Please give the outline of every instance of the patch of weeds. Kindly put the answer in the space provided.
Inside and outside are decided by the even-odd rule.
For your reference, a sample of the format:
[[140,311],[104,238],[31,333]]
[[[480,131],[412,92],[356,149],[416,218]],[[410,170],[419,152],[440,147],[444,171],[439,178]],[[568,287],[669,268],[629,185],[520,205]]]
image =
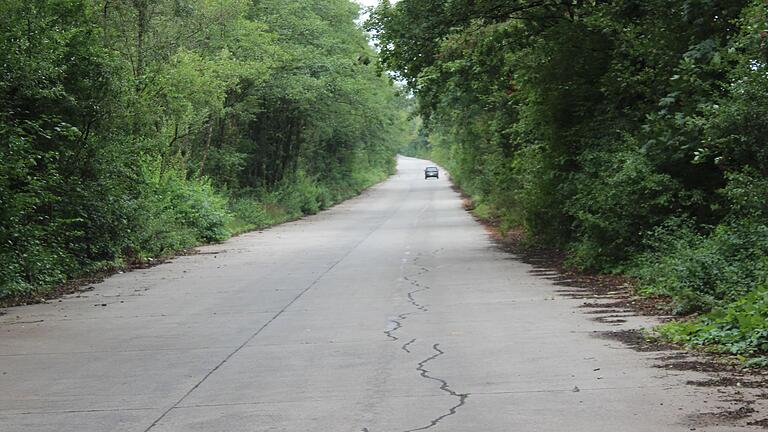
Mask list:
[[667,339],[690,347],[701,348],[711,351],[735,355],[751,367],[768,367],[768,358],[760,354],[768,352],[768,289],[764,286],[755,290],[726,306],[715,309],[711,312],[693,320],[673,322],[660,326],[657,331]]

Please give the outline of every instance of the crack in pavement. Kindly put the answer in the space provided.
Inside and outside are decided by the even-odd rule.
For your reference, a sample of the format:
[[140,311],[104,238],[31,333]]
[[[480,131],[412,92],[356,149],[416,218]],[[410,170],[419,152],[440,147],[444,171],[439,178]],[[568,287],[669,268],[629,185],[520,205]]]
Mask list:
[[[419,310],[424,312],[428,312],[429,310],[427,306],[420,303],[416,300],[414,295],[419,292],[420,292],[432,289],[430,286],[422,284],[415,279],[431,271],[430,269],[420,264],[420,269],[417,273],[413,275],[403,276],[403,279],[409,282],[413,287],[418,288],[407,293],[408,300],[413,306]],[[420,258],[420,257],[417,257],[413,259],[415,265]]]
[[406,430],[402,432],[415,432],[429,429],[439,424],[444,419],[455,414],[465,403],[470,394],[464,393],[458,393],[451,389],[447,381],[441,378],[435,377],[430,375],[430,371],[425,367],[428,363],[445,354],[446,353],[439,348],[439,344],[434,344],[432,348],[437,353],[419,362],[417,369],[420,373],[421,376],[427,379],[439,382],[441,390],[447,393],[451,396],[459,399],[458,403],[453,406],[445,413],[431,420],[429,424],[421,427]]
[[413,306],[419,310],[424,312],[428,312],[429,310],[427,306],[420,303],[416,300],[414,295],[419,292],[420,292],[432,289],[430,287],[422,284],[412,279],[411,280],[411,276],[404,276],[403,278],[407,281],[413,286],[418,288],[414,290],[407,293],[407,297],[409,301]]
[[416,301],[413,295],[418,292],[426,290],[426,288],[422,289],[421,289],[414,291],[408,293],[408,298],[410,303],[419,310],[424,312],[428,312],[429,310],[426,305],[421,304]]
[[[440,344],[436,343],[431,347],[436,353],[429,357],[419,362],[416,369],[419,373],[421,377],[440,383],[440,390],[453,397],[458,399],[458,403],[450,407],[447,412],[429,421],[427,425],[402,431],[405,432],[413,432],[425,430],[432,428],[439,424],[444,419],[457,413],[458,409],[464,405],[469,395],[468,393],[456,393],[450,386],[446,380],[430,375],[430,371],[425,366],[430,362],[445,354],[440,348]],[[430,290],[430,286],[418,282],[415,278],[423,275],[430,271],[428,267],[420,266],[420,270],[416,274],[402,277],[407,281],[416,289],[408,292],[407,297],[411,305],[421,312],[429,312],[428,307],[418,302],[414,295],[419,292]],[[399,314],[396,319],[389,320],[394,323],[394,327],[384,332],[392,341],[398,341],[399,339],[394,333],[403,327],[403,323],[412,312]],[[401,346],[401,350],[409,354],[412,352],[407,348],[418,340],[414,338]],[[361,432],[369,432],[369,428],[363,428]],[[415,264],[419,257],[415,257],[414,262]]]
[[402,327],[402,321],[406,320],[411,313],[404,313],[397,316],[397,319],[390,319],[390,323],[394,323],[394,327],[388,330],[384,331],[387,337],[391,339],[394,342],[400,339],[392,334]]
[[[409,282],[413,286],[418,288],[418,289],[411,291],[407,294],[407,298],[412,305],[419,310],[424,312],[428,312],[426,305],[422,305],[415,300],[414,293],[431,289],[431,287],[423,285],[410,278],[422,275],[430,271],[430,269],[422,266],[420,270],[417,274],[410,276],[403,276],[403,279]],[[403,323],[412,312],[404,313],[397,316],[397,319],[390,319],[390,322],[394,324],[393,328],[384,331],[385,335],[393,341],[397,341],[400,339],[393,334],[403,326]]]

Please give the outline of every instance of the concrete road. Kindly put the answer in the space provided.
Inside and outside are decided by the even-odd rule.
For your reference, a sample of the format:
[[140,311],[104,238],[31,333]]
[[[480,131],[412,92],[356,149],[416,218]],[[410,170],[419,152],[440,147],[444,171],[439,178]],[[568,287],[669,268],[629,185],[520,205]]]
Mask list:
[[[113,276],[92,291],[47,304],[10,309],[0,319],[0,432],[196,432],[282,431],[297,432],[407,432],[428,430],[462,432],[605,432],[716,431],[753,430],[706,420],[711,413],[729,406],[714,389],[688,386],[684,383],[701,375],[655,368],[652,353],[638,353],[593,332],[617,329],[589,319],[577,300],[560,297],[553,282],[494,246],[483,228],[462,210],[461,201],[446,179],[424,181],[422,171],[425,161],[401,157],[397,176],[358,197],[319,215],[200,249],[201,254],[177,258],[167,265]],[[627,326],[648,325],[631,319]]]

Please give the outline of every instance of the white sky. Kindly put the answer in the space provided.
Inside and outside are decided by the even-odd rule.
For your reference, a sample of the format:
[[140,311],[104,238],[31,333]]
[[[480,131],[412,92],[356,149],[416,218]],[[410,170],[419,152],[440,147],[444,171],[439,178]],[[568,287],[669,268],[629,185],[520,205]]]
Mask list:
[[[354,1],[361,5],[365,7],[371,6],[375,6],[379,4],[379,0],[352,0]],[[368,14],[366,13],[362,13],[357,21],[357,22],[360,26],[368,17]],[[390,0],[390,2],[395,3],[398,1],[396,0]]]
[[[354,0],[358,3],[364,6],[374,6],[378,5],[379,1],[380,0]],[[397,3],[398,0],[390,0],[391,3]]]
[[[370,6],[375,6],[379,4],[379,0],[352,0],[354,1],[361,5],[365,7]],[[367,19],[367,14],[362,14],[360,22],[365,21],[363,20]],[[398,2],[398,0],[390,0],[390,4],[391,2],[393,4]]]

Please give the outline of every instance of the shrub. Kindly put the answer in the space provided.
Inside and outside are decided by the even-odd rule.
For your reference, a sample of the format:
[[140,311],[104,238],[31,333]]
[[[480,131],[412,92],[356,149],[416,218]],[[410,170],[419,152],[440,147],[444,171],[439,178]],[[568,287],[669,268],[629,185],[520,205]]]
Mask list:
[[764,199],[768,190],[768,180],[747,172],[728,175],[728,184],[721,192],[730,211],[722,223],[708,230],[696,227],[694,221],[682,219],[671,219],[663,225],[649,233],[646,242],[648,250],[635,259],[632,271],[640,280],[644,290],[671,296],[676,304],[676,311],[680,313],[707,311],[742,297],[764,280],[768,272],[768,263],[765,259],[768,254],[768,237],[767,208]]
[[717,308],[706,315],[694,321],[672,323],[658,328],[661,334],[674,341],[696,346],[711,346],[713,350],[741,355],[752,355],[768,352],[768,286],[764,284],[727,306]]
[[130,229],[132,234],[131,243],[128,247],[128,253],[136,255],[140,258],[162,254],[196,245],[201,242],[220,241],[230,236],[226,226],[230,216],[226,209],[226,200],[217,194],[206,180],[187,179],[183,171],[175,167],[165,168],[160,158],[142,160],[138,181],[143,183],[134,201],[133,216]]
[[231,217],[227,210],[227,199],[216,193],[207,179],[199,180],[182,180],[174,190],[173,205],[177,209],[181,224],[194,230],[198,241],[205,242],[221,241],[227,239],[230,235],[226,228],[226,224]]
[[315,179],[308,177],[304,171],[298,171],[285,178],[279,183],[275,189],[276,199],[282,207],[286,209],[290,218],[296,218],[306,214],[314,214],[318,212],[320,208],[319,197],[320,193],[320,189]]
[[[577,194],[567,203],[567,211],[574,217],[574,239],[570,247],[571,256],[570,263],[578,267],[595,270],[607,270],[615,267],[641,248],[642,232],[650,227],[658,226],[677,204],[675,198],[679,187],[670,176],[658,173],[642,152],[633,149],[627,150],[619,148],[613,151],[604,150],[589,152],[582,156],[583,171],[573,178]],[[626,146],[634,147],[631,142]]]
[[229,198],[229,211],[233,216],[228,227],[229,231],[234,234],[238,234],[249,230],[260,229],[268,226],[273,222],[266,210],[264,204],[254,197],[245,195],[247,196]]
[[515,156],[511,164],[515,177],[515,183],[520,186],[515,195],[520,207],[521,220],[525,231],[542,243],[561,247],[569,241],[571,220],[563,210],[563,193],[560,186],[564,183],[563,175],[553,168],[558,158],[542,145],[536,144],[522,148]]
[[676,306],[676,313],[702,312],[734,300],[747,293],[768,273],[768,266],[763,257],[768,256],[768,226],[760,222],[741,221],[715,227],[710,233],[699,233],[694,230],[691,223],[679,220],[672,220],[654,231],[648,241],[651,250],[638,256],[631,271],[641,282],[641,290],[671,296]]

